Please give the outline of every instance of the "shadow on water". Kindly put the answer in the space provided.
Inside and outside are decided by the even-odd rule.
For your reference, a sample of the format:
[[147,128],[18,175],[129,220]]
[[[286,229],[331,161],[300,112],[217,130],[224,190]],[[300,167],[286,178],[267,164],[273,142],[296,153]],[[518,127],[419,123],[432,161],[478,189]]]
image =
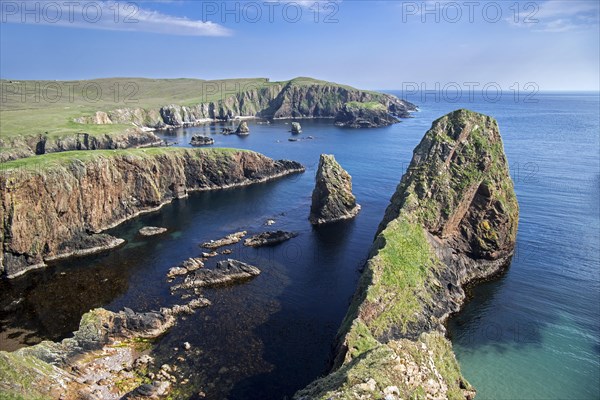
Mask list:
[[[291,398],[295,392],[310,383],[314,378],[327,372],[329,366],[327,360],[332,350],[331,346],[344,315],[346,307],[340,304],[350,299],[337,299],[327,295],[330,291],[334,295],[337,285],[354,285],[358,276],[356,259],[346,260],[344,256],[348,249],[348,239],[351,235],[355,225],[354,221],[343,221],[312,229],[309,248],[313,249],[313,254],[301,254],[307,269],[301,274],[295,273],[289,284],[277,298],[280,308],[265,321],[256,327],[253,333],[264,345],[261,358],[273,367],[267,372],[253,375],[236,383],[226,397],[231,400],[274,399]],[[289,293],[302,292],[301,306],[295,301],[290,301]],[[340,268],[345,269],[347,281],[340,279]]]

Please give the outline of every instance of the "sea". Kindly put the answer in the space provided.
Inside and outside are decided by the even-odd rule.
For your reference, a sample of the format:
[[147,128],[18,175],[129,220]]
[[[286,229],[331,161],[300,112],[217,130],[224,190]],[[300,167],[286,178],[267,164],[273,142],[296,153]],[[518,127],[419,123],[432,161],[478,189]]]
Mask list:
[[[463,373],[478,392],[476,399],[600,399],[600,95],[596,92],[541,92],[518,98],[511,93],[492,98],[482,95],[441,97],[413,95],[407,98],[420,108],[412,117],[390,127],[358,130],[335,127],[330,119],[301,120],[303,134],[291,136],[289,121],[249,121],[251,133],[246,137],[219,135],[226,122],[159,133],[173,145],[188,147],[191,135],[202,134],[215,138],[215,146],[256,150],[272,158],[297,160],[306,166],[306,172],[257,185],[191,195],[166,206],[159,211],[130,220],[108,232],[127,241],[126,245],[110,252],[51,263],[49,267],[0,284],[0,350],[13,350],[45,340],[61,340],[76,330],[82,314],[98,306],[117,311],[125,306],[141,312],[184,302],[171,294],[166,277],[168,269],[203,251],[198,244],[242,230],[254,233],[277,229],[299,232],[299,236],[276,247],[254,249],[235,244],[232,254],[219,256],[213,262],[229,256],[256,266],[263,272],[256,278],[237,285],[207,289],[202,293],[213,305],[183,319],[155,343],[157,362],[178,365],[189,380],[189,398],[224,399],[286,399],[328,370],[335,335],[346,312],[383,213],[411,159],[413,150],[435,119],[462,107],[497,118],[521,210],[516,252],[509,270],[497,279],[471,287],[465,307],[448,321],[448,333]],[[362,210],[356,219],[314,229],[308,220],[315,175],[321,153],[332,154],[353,177],[353,189]],[[148,238],[138,235],[139,228],[150,225],[169,228],[166,234]],[[192,345],[190,352],[182,349],[184,341]],[[402,92],[386,91],[402,97]]]

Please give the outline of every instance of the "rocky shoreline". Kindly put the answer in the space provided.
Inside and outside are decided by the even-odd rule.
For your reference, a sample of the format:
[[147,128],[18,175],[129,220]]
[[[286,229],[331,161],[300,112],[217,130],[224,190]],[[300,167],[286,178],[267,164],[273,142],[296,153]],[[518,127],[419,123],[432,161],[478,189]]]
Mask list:
[[[0,188],[3,194],[0,215],[5,227],[0,233],[0,276],[13,277],[32,269],[42,267],[45,260],[79,254],[98,247],[99,233],[143,213],[154,211],[176,199],[185,198],[189,192],[230,188],[253,184],[304,171],[304,167],[296,162],[283,160],[275,161],[254,152],[222,149],[192,150],[182,149],[155,149],[151,150],[127,150],[123,152],[83,152],[65,160],[56,155],[40,156],[38,163],[26,168],[17,163],[14,169],[9,162],[0,174]],[[101,244],[106,248],[119,244],[114,237]],[[90,247],[81,247],[81,243],[91,243]]]

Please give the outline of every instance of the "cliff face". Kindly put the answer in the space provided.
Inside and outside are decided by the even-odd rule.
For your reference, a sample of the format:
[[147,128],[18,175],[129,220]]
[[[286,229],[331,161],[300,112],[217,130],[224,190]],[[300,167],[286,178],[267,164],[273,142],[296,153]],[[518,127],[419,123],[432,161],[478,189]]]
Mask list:
[[379,103],[365,103],[351,102],[346,104],[337,114],[334,122],[336,126],[355,128],[371,128],[391,125],[400,121],[394,116],[390,114],[386,107]]
[[[44,135],[21,137],[16,137],[9,139],[0,140],[0,146],[11,150],[0,152],[0,163],[32,156],[65,151],[80,150],[119,149],[155,146],[162,145],[162,140],[153,133],[137,128],[130,128],[120,133],[108,135],[83,133],[61,137],[49,137]],[[106,120],[99,119],[100,123],[106,123]]]
[[326,377],[316,381],[295,396],[300,399],[373,397],[400,398],[472,398],[475,392],[462,376],[448,340],[444,338],[444,323],[451,313],[458,311],[465,297],[463,286],[475,280],[490,277],[507,267],[513,254],[518,222],[518,207],[497,124],[494,118],[460,109],[436,120],[414,152],[413,159],[387,209],[352,304],[340,331],[334,371]]
[[401,118],[409,117],[409,111],[416,111],[416,106],[391,95],[361,90],[339,85],[317,82],[310,84],[293,80],[286,83],[274,84],[264,87],[250,87],[231,94],[225,95],[220,100],[203,102],[189,106],[173,104],[157,108],[126,108],[105,112],[98,112],[93,115],[78,118],[76,122],[97,124],[132,123],[138,126],[159,129],[201,123],[210,120],[226,120],[239,116],[282,119],[293,118],[334,118],[347,102],[375,102],[382,105],[387,112]]
[[44,266],[44,260],[112,247],[121,243],[118,239],[99,233],[141,213],[153,210],[177,198],[185,197],[189,191],[209,190],[246,185],[305,170],[300,164],[290,161],[275,161],[254,152],[223,149],[190,150],[169,148],[161,149],[86,152],[48,155],[5,163],[0,172],[0,219],[2,226],[0,233],[0,275],[14,276],[36,267]]
[[337,162],[333,155],[322,154],[320,160],[316,178],[316,182],[312,197],[311,213],[309,219],[313,225],[318,225],[355,217],[359,212],[361,207],[356,203],[356,199],[352,192],[352,178]]

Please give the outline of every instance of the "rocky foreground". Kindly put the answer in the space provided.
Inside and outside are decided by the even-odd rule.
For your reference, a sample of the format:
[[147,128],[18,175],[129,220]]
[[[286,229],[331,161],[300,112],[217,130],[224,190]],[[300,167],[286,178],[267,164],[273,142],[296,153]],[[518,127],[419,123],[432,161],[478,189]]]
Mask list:
[[471,282],[491,277],[507,268],[514,251],[519,211],[497,123],[493,118],[466,110],[458,110],[436,120],[414,152],[413,159],[387,209],[353,300],[339,333],[332,372],[294,395],[297,400],[365,398],[405,399],[412,398],[445,399],[472,399],[476,392],[462,376],[450,343],[444,336],[447,317],[457,311],[465,298],[464,286]]
[[46,155],[2,164],[0,172],[0,218],[4,228],[0,230],[0,276],[14,277],[34,268],[44,267],[47,260],[108,249],[120,245],[123,240],[99,233],[141,213],[155,210],[175,199],[186,197],[188,192],[221,189],[252,184],[305,170],[299,163],[284,160],[276,161],[254,152],[229,149],[215,149],[195,150],[169,148],[160,149],[84,152]]
[[309,220],[314,225],[320,225],[346,219],[354,218],[362,207],[356,203],[356,199],[352,192],[352,178],[338,163],[333,155],[321,154],[320,161],[316,177],[316,181],[312,196],[312,202]]

